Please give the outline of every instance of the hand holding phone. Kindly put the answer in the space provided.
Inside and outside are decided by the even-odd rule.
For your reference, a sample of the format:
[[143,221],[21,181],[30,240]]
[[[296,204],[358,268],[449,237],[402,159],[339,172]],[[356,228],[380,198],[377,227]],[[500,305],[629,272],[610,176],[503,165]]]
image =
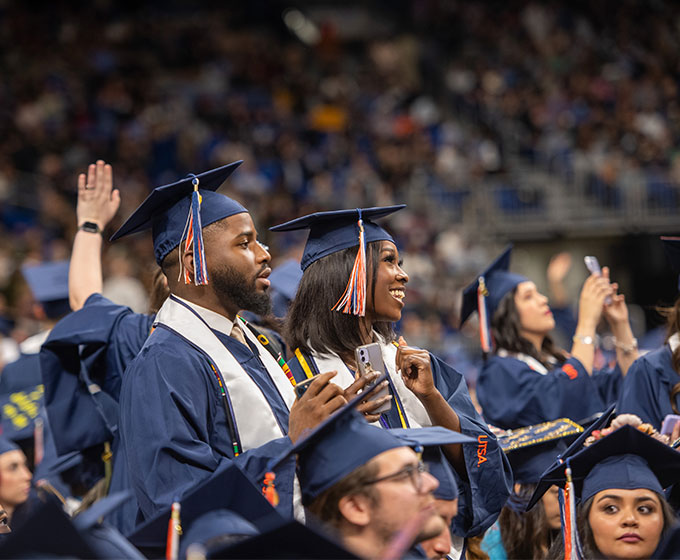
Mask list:
[[[355,355],[357,366],[357,378],[361,376],[365,376],[374,372],[378,372],[382,375],[385,371],[382,355],[379,343],[373,343],[357,347],[355,351]],[[371,400],[375,400],[382,397],[389,395],[389,388],[385,387],[384,389],[380,389],[371,396]],[[391,407],[391,401],[389,401],[373,412],[380,413],[387,412]],[[371,389],[368,386],[365,390]]]
[[[597,257],[593,256],[585,256],[584,261],[585,265],[591,274],[602,275],[602,271]],[[611,296],[607,296],[605,299],[605,304],[609,305],[613,302]]]
[[675,426],[680,420],[680,415],[669,414],[664,418],[660,432],[663,435],[671,435]]

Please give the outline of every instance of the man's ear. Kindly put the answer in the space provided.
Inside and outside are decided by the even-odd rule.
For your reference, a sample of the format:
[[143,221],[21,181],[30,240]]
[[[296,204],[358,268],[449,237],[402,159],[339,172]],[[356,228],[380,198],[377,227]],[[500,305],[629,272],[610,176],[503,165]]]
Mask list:
[[362,494],[353,494],[341,498],[338,503],[338,509],[347,522],[351,524],[364,527],[370,524],[372,515],[372,507],[371,500],[366,496]]
[[[193,283],[194,273],[194,260],[192,247],[191,249],[185,251],[180,248],[182,252],[182,271],[186,270]],[[183,278],[180,278],[180,282],[184,282]],[[183,271],[182,275],[185,273]]]

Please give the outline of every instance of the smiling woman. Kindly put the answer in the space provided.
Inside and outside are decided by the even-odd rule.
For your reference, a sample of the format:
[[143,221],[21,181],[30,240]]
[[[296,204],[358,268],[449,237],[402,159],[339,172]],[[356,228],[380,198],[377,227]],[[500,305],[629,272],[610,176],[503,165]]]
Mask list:
[[[391,235],[373,221],[400,210],[402,206],[320,212],[271,228],[276,231],[310,230],[301,262],[303,275],[288,314],[285,334],[287,343],[295,354],[287,363],[297,382],[322,372],[336,372],[332,381],[344,389],[347,400],[356,395],[374,378],[357,374],[355,348],[368,344],[378,344],[383,363],[373,365],[387,373],[387,395],[363,402],[357,408],[369,420],[384,428],[441,426],[473,437],[480,444],[453,445],[444,447],[444,452],[461,479],[460,486],[485,489],[474,493],[461,491],[459,514],[454,522],[458,535],[477,534],[485,530],[499,512],[509,492],[509,468],[494,438],[472,405],[463,376],[425,350],[408,346],[404,339],[395,335],[392,324],[400,320],[405,303],[408,276],[402,267],[396,242]],[[390,403],[389,409],[382,413],[384,405]]]

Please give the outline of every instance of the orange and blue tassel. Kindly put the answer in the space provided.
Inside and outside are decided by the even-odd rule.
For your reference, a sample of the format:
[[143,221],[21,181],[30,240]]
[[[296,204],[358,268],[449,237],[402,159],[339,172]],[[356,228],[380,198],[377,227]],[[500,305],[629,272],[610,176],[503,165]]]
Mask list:
[[[202,197],[199,191],[199,179],[195,175],[191,175],[193,178],[192,183],[194,188],[191,197],[191,203],[190,210],[185,229],[186,238],[185,247],[186,252],[193,244],[194,268],[194,274],[193,283],[196,285],[207,285],[209,280],[205,256],[200,210],[202,201]],[[184,269],[184,281],[186,285],[192,283],[192,279],[187,269]]]
[[182,532],[180,517],[180,503],[175,500],[172,505],[168,529],[166,545],[166,560],[177,560],[179,549],[179,538]]
[[359,316],[365,316],[366,304],[367,277],[366,266],[366,250],[365,233],[361,213],[361,209],[357,209],[359,214],[358,224],[359,234],[359,246],[357,254],[346,289],[340,299],[331,309],[339,311],[346,314],[351,314]]
[[486,354],[490,352],[491,348],[491,336],[488,321],[488,317],[486,305],[486,298],[488,295],[488,291],[485,284],[485,280],[483,276],[480,276],[478,280],[477,300],[478,306],[480,340],[482,351]]

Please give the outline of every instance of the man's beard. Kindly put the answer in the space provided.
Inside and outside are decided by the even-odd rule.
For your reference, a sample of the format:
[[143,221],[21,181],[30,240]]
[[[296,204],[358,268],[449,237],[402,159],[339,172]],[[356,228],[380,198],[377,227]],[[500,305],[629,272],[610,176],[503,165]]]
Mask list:
[[229,267],[222,267],[210,273],[210,281],[213,285],[214,291],[223,306],[227,309],[236,306],[240,310],[247,310],[262,316],[267,315],[271,309],[271,300],[268,292],[258,292],[256,286],[256,278],[267,266],[266,264],[252,279],[248,279],[245,275]]

